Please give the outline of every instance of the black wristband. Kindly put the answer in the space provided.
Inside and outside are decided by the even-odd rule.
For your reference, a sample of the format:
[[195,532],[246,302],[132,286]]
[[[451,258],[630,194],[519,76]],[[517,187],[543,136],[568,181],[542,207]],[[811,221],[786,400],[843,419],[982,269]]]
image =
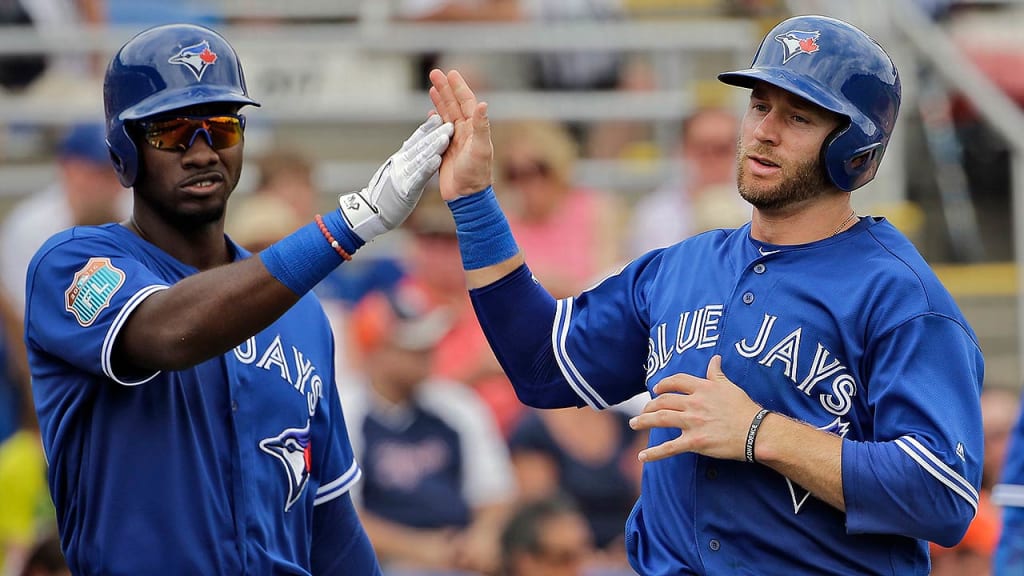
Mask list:
[[754,454],[754,446],[758,430],[764,418],[770,411],[766,409],[761,409],[754,417],[749,428],[746,439],[745,452],[745,458],[747,462],[752,463],[756,462]]

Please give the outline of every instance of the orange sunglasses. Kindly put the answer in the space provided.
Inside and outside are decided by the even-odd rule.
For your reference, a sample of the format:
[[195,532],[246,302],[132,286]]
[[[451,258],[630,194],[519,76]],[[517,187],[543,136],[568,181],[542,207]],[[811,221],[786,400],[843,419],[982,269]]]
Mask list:
[[241,115],[218,115],[214,116],[183,116],[147,121],[140,121],[138,124],[142,130],[145,140],[153,147],[160,150],[186,151],[191,147],[199,133],[203,133],[210,146],[216,150],[232,147],[242,141],[245,123],[245,118]]

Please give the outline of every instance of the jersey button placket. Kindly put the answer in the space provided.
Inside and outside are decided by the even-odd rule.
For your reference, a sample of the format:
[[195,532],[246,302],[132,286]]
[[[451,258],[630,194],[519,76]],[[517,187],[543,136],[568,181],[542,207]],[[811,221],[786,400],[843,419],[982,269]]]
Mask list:
[[762,263],[758,263],[754,266],[753,271],[757,274],[763,274],[766,270],[766,265]]
[[720,544],[719,540],[715,539],[711,539],[708,545],[710,550],[713,551],[718,551],[720,548]]
[[744,304],[749,305],[753,303],[755,299],[754,293],[747,291],[742,296],[742,300]]

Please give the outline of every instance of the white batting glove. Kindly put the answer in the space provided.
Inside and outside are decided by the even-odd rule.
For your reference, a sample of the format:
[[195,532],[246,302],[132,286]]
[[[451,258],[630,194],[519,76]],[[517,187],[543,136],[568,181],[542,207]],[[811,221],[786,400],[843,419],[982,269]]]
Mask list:
[[376,172],[366,188],[358,192],[346,193],[339,196],[340,211],[349,227],[367,243],[377,236],[397,227],[408,217],[418,202],[428,181],[437,171],[441,163],[441,156],[447,148],[454,130],[453,123],[442,123],[441,117],[435,114],[430,116]]

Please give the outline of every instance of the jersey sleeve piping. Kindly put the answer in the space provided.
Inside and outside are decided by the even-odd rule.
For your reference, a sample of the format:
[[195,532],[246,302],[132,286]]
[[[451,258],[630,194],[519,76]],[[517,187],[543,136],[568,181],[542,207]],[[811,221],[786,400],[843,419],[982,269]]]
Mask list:
[[349,491],[361,477],[362,473],[357,463],[353,461],[350,467],[338,478],[328,483],[321,486],[317,491],[315,496],[314,505],[315,506],[328,502]]
[[134,386],[146,383],[156,377],[160,372],[159,370],[141,379],[128,381],[120,379],[114,372],[112,364],[112,356],[114,343],[121,329],[132,312],[147,298],[155,293],[170,288],[165,285],[151,285],[143,288],[137,292],[121,307],[106,334],[103,344],[101,355],[101,363],[104,374],[109,378],[119,384],[127,386]]
[[574,299],[570,297],[556,301],[556,311],[552,334],[552,347],[557,364],[563,376],[577,394],[582,399],[591,407],[598,410],[610,407],[609,403],[602,398],[591,386],[582,375],[569,357],[566,346],[566,340],[571,319],[572,308]]
[[944,463],[915,438],[908,436],[904,436],[894,440],[897,445],[926,471],[947,487],[966,501],[977,511],[979,497],[976,489],[965,479]]

